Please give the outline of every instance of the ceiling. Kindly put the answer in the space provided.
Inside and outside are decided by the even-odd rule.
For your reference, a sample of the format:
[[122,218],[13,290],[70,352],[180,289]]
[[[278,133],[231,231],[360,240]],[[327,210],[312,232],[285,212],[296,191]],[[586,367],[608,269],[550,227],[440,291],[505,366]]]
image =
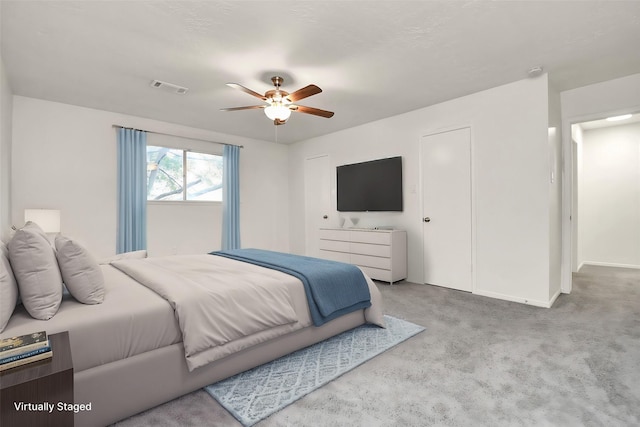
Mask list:
[[[525,78],[530,67],[543,66],[553,86],[560,91],[640,72],[640,1],[398,1],[158,1],[18,1],[0,1],[2,59],[14,94],[151,118],[236,135],[283,143],[295,142],[410,111]],[[331,120],[295,112],[284,126],[274,126],[260,110],[221,112],[219,108],[253,105],[259,100],[224,85],[233,81],[261,93],[272,88],[270,78],[276,74],[285,78],[283,89],[290,92],[314,82],[325,91],[298,103],[336,112]],[[190,88],[184,96],[151,88],[150,83],[155,79]]]

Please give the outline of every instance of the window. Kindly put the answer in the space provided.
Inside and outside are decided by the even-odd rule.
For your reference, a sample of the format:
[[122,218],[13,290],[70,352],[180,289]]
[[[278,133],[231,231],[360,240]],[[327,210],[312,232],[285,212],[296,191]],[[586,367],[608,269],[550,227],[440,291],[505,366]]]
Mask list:
[[147,201],[222,201],[222,156],[157,146],[147,146]]

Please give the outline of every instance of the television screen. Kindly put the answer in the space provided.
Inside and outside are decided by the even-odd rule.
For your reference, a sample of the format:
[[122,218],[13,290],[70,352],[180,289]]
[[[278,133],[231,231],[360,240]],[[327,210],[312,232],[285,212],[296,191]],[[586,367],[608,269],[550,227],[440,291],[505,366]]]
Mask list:
[[402,157],[399,156],[353,164],[337,166],[337,210],[342,212],[379,211],[403,211],[402,178]]

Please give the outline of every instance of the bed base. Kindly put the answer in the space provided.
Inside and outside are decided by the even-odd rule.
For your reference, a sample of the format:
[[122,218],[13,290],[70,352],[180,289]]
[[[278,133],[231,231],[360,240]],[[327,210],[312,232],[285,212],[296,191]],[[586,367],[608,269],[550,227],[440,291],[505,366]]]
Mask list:
[[183,344],[179,343],[79,372],[74,374],[74,387],[75,403],[91,403],[91,411],[79,412],[74,415],[75,425],[87,427],[108,425],[164,403],[218,381],[273,360],[284,355],[316,343],[365,323],[364,311],[360,310],[346,315],[318,327],[311,326],[260,344],[189,372],[185,361]]

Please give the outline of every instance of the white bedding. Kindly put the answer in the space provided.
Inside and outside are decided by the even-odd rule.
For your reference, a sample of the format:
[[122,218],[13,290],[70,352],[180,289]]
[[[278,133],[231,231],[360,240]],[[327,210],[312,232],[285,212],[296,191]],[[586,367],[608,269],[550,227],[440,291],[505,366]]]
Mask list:
[[309,315],[298,307],[299,314],[294,307],[294,299],[304,300],[304,290],[296,279],[288,275],[261,268],[250,268],[244,265],[239,270],[238,263],[204,254],[116,261],[111,264],[163,297],[171,304],[182,332],[186,359],[190,370],[223,357],[231,353],[309,325]]
[[54,317],[46,321],[33,319],[21,304],[17,307],[4,331],[0,335],[0,339],[45,330],[49,335],[64,331],[69,331],[75,373],[128,358],[181,342],[182,336],[169,303],[152,291],[110,265],[101,266],[105,280],[105,301],[101,304],[88,305],[77,302],[71,295],[64,296],[59,310]]
[[[115,261],[112,265],[151,289],[168,301],[173,307],[182,332],[187,364],[189,371],[230,354],[305,327],[312,324],[303,284],[296,278],[281,272],[221,257],[203,254]],[[383,325],[378,289],[368,280],[372,296],[373,309],[365,311],[371,323]]]
[[[106,288],[105,301],[101,304],[87,305],[77,302],[69,295],[64,297],[58,313],[48,321],[34,320],[21,305],[17,307],[0,338],[22,335],[38,330],[46,330],[49,335],[63,331],[70,332],[75,373],[179,343],[184,339],[170,303],[150,289],[111,265],[102,265]],[[220,257],[201,255],[204,259],[217,262],[215,278],[229,284],[237,284],[241,281],[260,283],[266,280],[283,283],[296,316],[296,322],[269,328],[192,355],[189,360],[200,367],[210,360],[216,360],[253,346],[307,327],[313,327],[302,282],[290,276],[276,271]],[[364,311],[365,317],[369,323],[384,325],[380,292],[371,280],[367,278],[373,305]],[[175,278],[175,284],[183,280]],[[193,273],[185,272],[186,277]]]

